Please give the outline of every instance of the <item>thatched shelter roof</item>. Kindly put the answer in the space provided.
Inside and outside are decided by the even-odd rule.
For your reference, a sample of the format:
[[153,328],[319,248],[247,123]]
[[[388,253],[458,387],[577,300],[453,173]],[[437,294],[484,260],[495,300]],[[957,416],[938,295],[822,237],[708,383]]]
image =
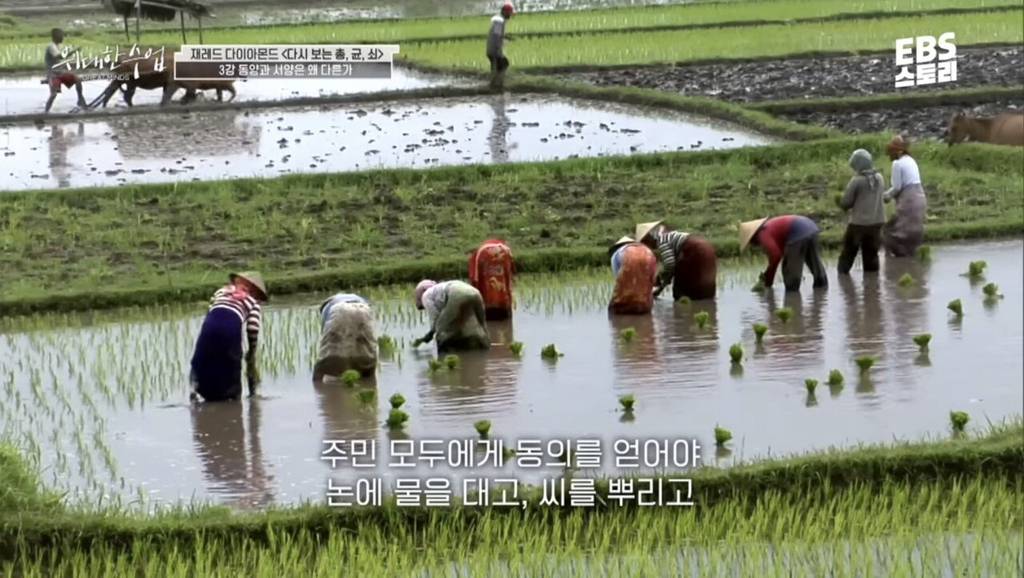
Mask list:
[[[208,6],[191,0],[141,0],[141,17],[145,19],[165,22],[172,20],[181,12],[185,13],[197,18],[213,16]],[[136,13],[136,0],[102,0],[103,4],[125,18],[133,17]]]

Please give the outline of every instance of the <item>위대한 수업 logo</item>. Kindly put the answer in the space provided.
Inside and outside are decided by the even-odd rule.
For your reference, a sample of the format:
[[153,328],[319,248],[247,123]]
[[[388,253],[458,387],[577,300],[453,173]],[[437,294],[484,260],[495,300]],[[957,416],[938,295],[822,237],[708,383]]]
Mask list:
[[921,36],[896,39],[895,44],[895,63],[897,70],[895,77],[895,88],[901,88],[955,82],[957,78],[957,61],[955,41],[955,32],[946,32],[937,37],[931,36]]

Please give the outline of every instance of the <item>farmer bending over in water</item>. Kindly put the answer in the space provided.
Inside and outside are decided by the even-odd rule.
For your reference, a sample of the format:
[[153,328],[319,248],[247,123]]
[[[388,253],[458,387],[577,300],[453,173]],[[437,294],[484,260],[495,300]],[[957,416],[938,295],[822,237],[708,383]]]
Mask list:
[[374,332],[373,312],[367,301],[358,295],[345,293],[338,293],[324,301],[320,307],[321,321],[321,330],[318,359],[314,368],[313,380],[317,383],[321,382],[325,376],[337,377],[351,368],[364,376],[372,375],[377,366],[377,344]]
[[770,288],[781,260],[786,291],[798,291],[802,280],[803,267],[805,263],[813,275],[815,288],[823,288],[828,286],[827,275],[820,256],[820,247],[818,238],[819,228],[812,220],[804,216],[786,215],[744,222],[740,226],[740,250],[745,249],[748,244],[761,246],[769,260],[768,268],[759,276],[765,287]]
[[673,299],[677,301],[683,297],[693,300],[710,299],[716,296],[717,261],[714,247],[706,240],[699,236],[669,229],[659,221],[636,225],[636,238],[658,254],[662,268],[653,297],[657,297],[670,283],[673,287]]
[[243,342],[247,342],[248,348],[245,354],[246,368],[250,396],[255,395],[260,379],[257,363],[258,340],[261,327],[261,304],[268,296],[265,284],[260,274],[256,272],[243,272],[230,275],[229,284],[217,290],[211,300],[211,305],[202,325],[191,362],[191,376],[194,390],[192,396],[193,401],[197,395],[208,401],[218,401],[238,399],[242,391],[241,378],[243,354]]
[[[83,108],[87,106],[83,93],[82,81],[73,73],[65,68],[62,73],[57,67],[67,58],[62,53],[61,45],[64,38],[64,34],[61,28],[55,28],[51,30],[52,43],[47,48],[44,54],[44,59],[46,67],[46,79],[50,92],[49,97],[45,106],[45,111],[49,112],[57,96],[61,91],[61,85],[68,88],[75,86],[78,98],[78,106]],[[78,52],[77,49],[71,53]]]
[[460,281],[449,281],[438,283],[431,280],[423,280],[417,286],[414,292],[416,307],[421,310],[426,310],[430,319],[431,329],[425,336],[412,342],[414,347],[432,341],[436,338],[438,351],[474,349],[489,349],[490,341],[487,331],[483,299],[479,291],[467,283]]
[[654,302],[653,290],[657,276],[657,258],[651,249],[628,236],[620,238],[609,250],[612,270],[616,278],[615,285],[609,309],[612,314],[639,315],[650,313]]
[[884,178],[873,166],[871,154],[863,149],[856,149],[850,157],[849,164],[856,174],[849,182],[839,204],[842,209],[849,211],[849,222],[843,238],[843,247],[838,262],[838,270],[840,274],[849,274],[858,252],[861,252],[864,272],[877,272],[879,268],[878,252],[881,245],[881,228],[885,221],[885,214],[882,197],[884,188]]
[[509,65],[509,61],[503,52],[505,27],[506,23],[514,14],[514,8],[512,4],[506,2],[502,7],[500,13],[492,18],[486,46],[486,54],[490,62],[491,74],[491,89],[502,89],[505,72]]
[[514,272],[514,263],[511,250],[502,239],[489,239],[469,255],[469,281],[481,294],[484,300],[486,320],[501,320],[510,318],[512,313],[512,283]]

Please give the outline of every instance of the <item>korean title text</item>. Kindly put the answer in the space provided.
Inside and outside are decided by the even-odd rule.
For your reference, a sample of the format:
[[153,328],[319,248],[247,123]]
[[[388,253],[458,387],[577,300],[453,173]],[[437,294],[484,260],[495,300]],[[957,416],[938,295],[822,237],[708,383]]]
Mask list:
[[895,87],[900,88],[956,82],[957,76],[957,59],[954,32],[946,32],[937,37],[921,36],[897,39],[895,43],[895,62],[897,69],[895,80]]

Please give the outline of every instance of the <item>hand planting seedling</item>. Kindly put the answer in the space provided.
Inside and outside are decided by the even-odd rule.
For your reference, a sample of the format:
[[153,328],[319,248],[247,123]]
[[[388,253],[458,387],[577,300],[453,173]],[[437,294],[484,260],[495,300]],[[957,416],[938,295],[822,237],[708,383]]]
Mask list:
[[947,308],[955,314],[959,318],[963,316],[962,303],[960,299],[956,299],[948,302]]
[[392,409],[389,414],[386,423],[389,428],[396,429],[401,429],[409,419],[408,414],[399,409]]
[[793,310],[787,307],[783,307],[776,310],[775,314],[783,323],[787,323],[792,318],[793,314]]
[[736,343],[730,346],[729,353],[730,357],[733,364],[737,364],[741,363],[743,358],[744,352],[741,343]]
[[1003,297],[1003,295],[999,293],[999,288],[997,284],[991,282],[986,284],[983,288],[983,292],[987,299],[998,299]]
[[367,405],[374,403],[376,399],[376,391],[372,389],[365,389],[357,392],[357,397],[360,402]]
[[950,414],[950,420],[954,433],[961,434],[965,431],[965,428],[969,420],[969,416],[966,412],[960,411],[952,411]]
[[474,427],[481,438],[486,439],[488,438],[489,433],[491,426],[491,422],[488,420],[481,420],[474,423]]
[[357,384],[361,377],[360,373],[357,370],[349,369],[342,373],[341,377],[341,381],[347,386],[351,387]]
[[913,338],[914,343],[919,347],[919,349],[922,353],[927,351],[932,337],[931,334],[919,334]]
[[390,336],[385,334],[378,337],[377,342],[378,344],[378,348],[381,353],[390,353],[396,350],[397,345],[394,339]]
[[831,386],[836,386],[840,385],[844,383],[844,377],[841,371],[837,369],[834,369],[830,371],[828,379],[828,384]]
[[687,305],[691,304],[691,299],[688,297],[684,295],[676,302],[682,305]]
[[729,430],[716,426],[714,430],[715,439],[717,447],[722,447],[732,439],[732,434]]
[[694,319],[699,329],[704,329],[707,324],[709,320],[710,316],[707,311],[700,311],[694,315]]
[[911,286],[915,284],[915,279],[908,273],[906,273],[898,279],[898,284],[903,287],[907,287]]
[[918,248],[917,252],[917,256],[919,260],[923,262],[927,262],[931,260],[932,251],[930,246],[926,245],[923,245]]
[[627,394],[619,397],[619,402],[625,412],[629,412],[633,411],[634,406],[635,402],[635,398],[633,394]]
[[816,388],[818,385],[818,380],[810,378],[806,378],[805,381],[805,386],[808,394],[812,396],[815,394]]
[[620,339],[625,343],[629,343],[635,338],[637,334],[636,330],[632,327],[624,328],[620,333]]
[[444,358],[444,364],[449,370],[453,370],[459,367],[460,363],[460,359],[458,355],[450,354]]
[[521,357],[523,350],[524,344],[521,342],[516,341],[509,344],[509,348],[512,354],[516,357]]
[[503,463],[506,462],[512,461],[516,455],[516,450],[510,447],[502,447],[502,453]]
[[430,373],[435,373],[439,371],[445,367],[442,361],[438,359],[431,359],[428,361],[428,365]]
[[768,329],[767,325],[759,323],[755,323],[753,326],[753,329],[757,343],[761,343]]
[[565,355],[557,350],[555,344],[549,344],[544,347],[541,352],[541,358],[551,361],[557,360],[560,357]]
[[970,278],[976,279],[982,276],[987,265],[986,261],[980,260],[970,262],[967,274]]
[[766,290],[766,286],[764,284],[763,279],[759,279],[751,288],[751,291],[757,293],[762,293]]
[[870,356],[864,356],[854,359],[859,368],[862,375],[867,374],[875,362],[875,358]]
[[394,409],[398,409],[405,403],[406,399],[399,393],[394,393],[389,399],[390,406]]

